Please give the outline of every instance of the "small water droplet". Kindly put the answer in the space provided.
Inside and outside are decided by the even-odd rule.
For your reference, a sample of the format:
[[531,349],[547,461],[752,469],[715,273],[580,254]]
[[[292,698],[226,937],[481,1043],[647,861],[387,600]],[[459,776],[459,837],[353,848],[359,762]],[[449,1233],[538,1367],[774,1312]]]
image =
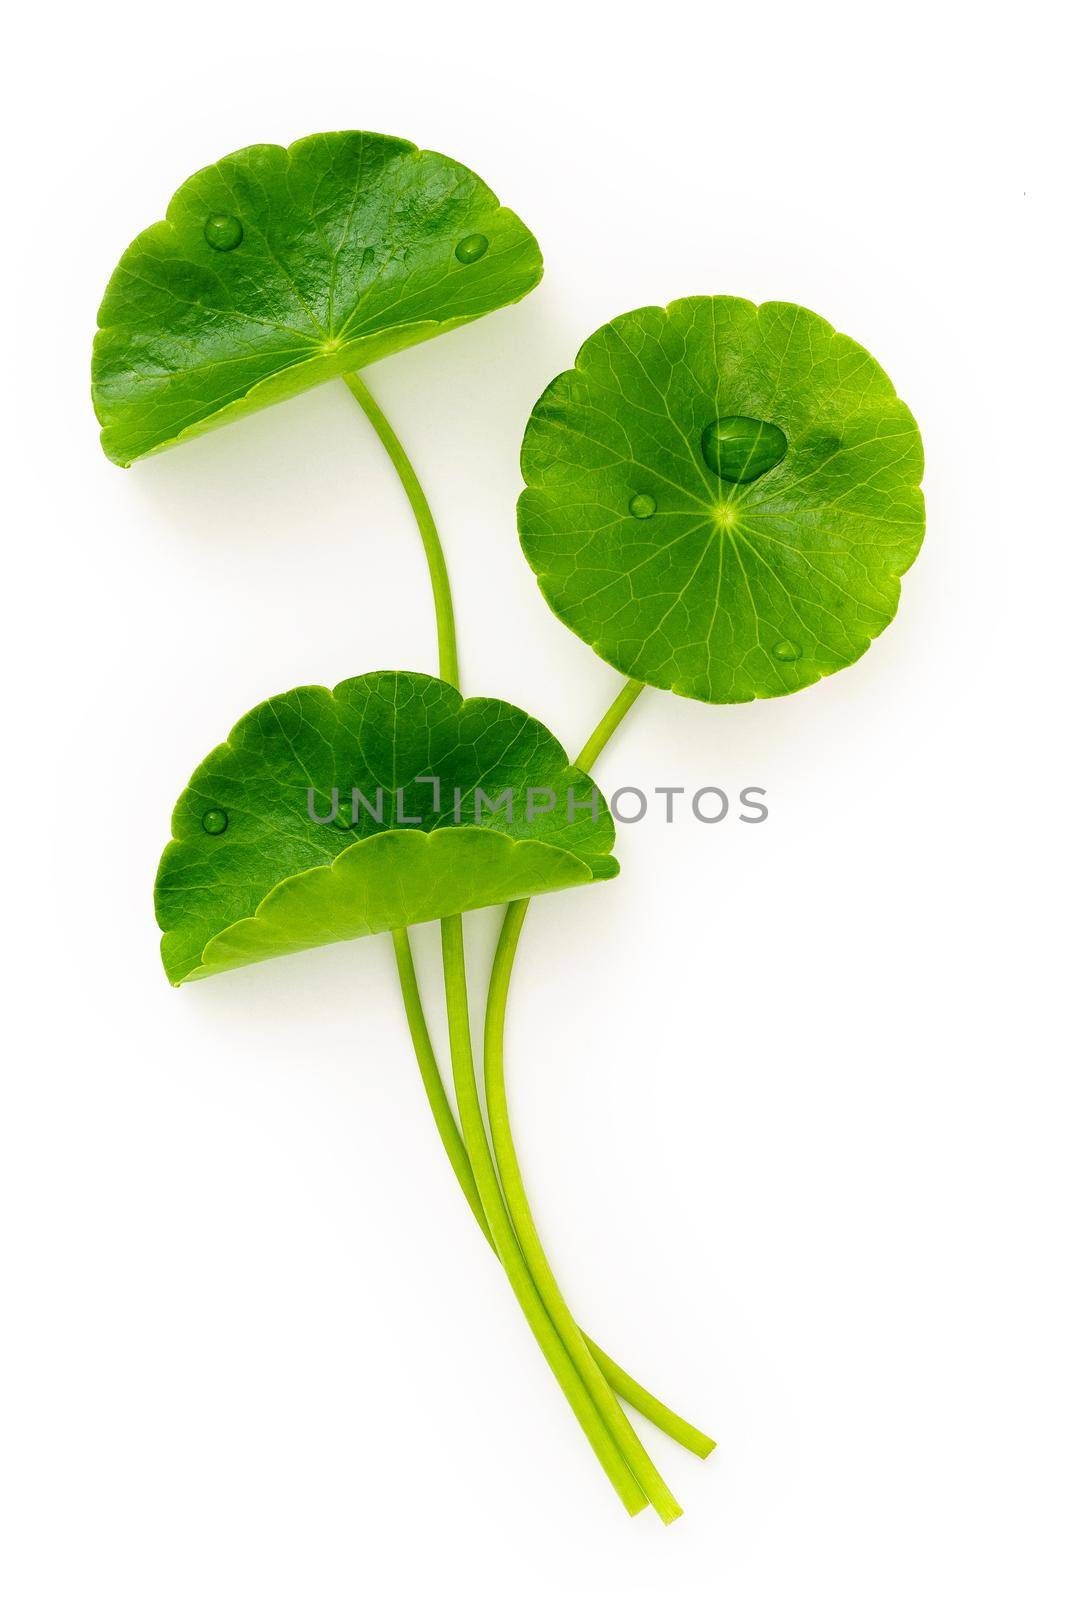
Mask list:
[[632,516],[638,519],[645,519],[652,516],[656,512],[657,504],[655,500],[651,495],[644,493],[637,493],[629,500],[629,511]]
[[204,813],[201,819],[201,824],[204,831],[210,835],[219,835],[225,832],[228,826],[228,816],[226,812],[220,809],[210,809]]
[[338,831],[345,832],[349,831],[355,826],[350,804],[341,806],[336,817],[332,820],[332,824]]
[[473,233],[460,240],[455,249],[455,258],[463,264],[470,264],[480,259],[486,252],[489,246],[488,238],[484,234]]
[[800,658],[803,652],[801,646],[794,641],[787,639],[781,639],[772,647],[772,654],[777,660],[785,662],[794,662]]
[[776,424],[744,416],[731,416],[718,419],[705,428],[701,437],[701,449],[708,466],[721,478],[729,482],[748,483],[763,475],[780,462],[787,451],[787,436]]
[[243,236],[243,225],[237,216],[221,213],[210,216],[205,223],[203,231],[205,240],[211,248],[221,252],[227,252],[235,248],[241,243]]

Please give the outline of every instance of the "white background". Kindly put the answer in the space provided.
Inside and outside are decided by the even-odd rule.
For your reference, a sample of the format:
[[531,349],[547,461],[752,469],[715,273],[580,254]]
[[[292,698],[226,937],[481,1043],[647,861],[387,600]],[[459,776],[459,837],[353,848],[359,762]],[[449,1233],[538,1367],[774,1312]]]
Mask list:
[[[13,1600],[335,1600],[352,1596],[716,1596],[724,1600],[1058,1597],[1064,1593],[1063,1061],[1058,1059],[1063,622],[1062,175],[1050,109],[1054,53],[1036,7],[798,5],[587,7],[100,5],[17,22],[7,91],[5,400],[16,450],[5,478],[8,1029],[3,1138],[3,1587]],[[174,799],[195,764],[247,708],[273,692],[382,667],[434,668],[431,615],[417,540],[388,461],[337,383],[122,474],[99,453],[87,386],[94,311],[114,261],[188,173],[233,148],[340,126],[395,132],[468,162],[534,227],[547,259],[544,285],[521,306],[384,363],[369,378],[421,470],[452,561],[466,689],[514,699],[578,747],[619,681],[547,612],[514,537],[518,444],[531,404],[588,333],[621,310],[704,291],[804,302],[871,348],[915,412],[927,443],[929,531],[894,624],[858,666],[792,699],[720,709],[648,693],[599,769],[603,784],[765,785],[772,813],[765,827],[652,822],[621,831],[619,881],[536,905],[519,959],[509,1028],[513,1113],[537,1218],[575,1311],[621,1359],[722,1441],[707,1465],[651,1439],[688,1515],[667,1532],[648,1514],[627,1524],[563,1404],[437,1148],[403,1029],[387,940],[337,947],[171,992],[159,968],[149,890]],[[469,919],[474,989],[480,995],[497,923],[493,913]],[[428,990],[436,987],[434,936],[416,941]]]

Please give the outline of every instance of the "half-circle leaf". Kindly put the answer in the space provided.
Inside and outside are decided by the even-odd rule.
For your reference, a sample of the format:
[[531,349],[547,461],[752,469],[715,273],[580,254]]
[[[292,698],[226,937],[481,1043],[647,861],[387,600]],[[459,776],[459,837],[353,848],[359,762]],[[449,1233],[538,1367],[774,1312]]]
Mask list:
[[364,131],[315,134],[288,147],[254,144],[189,177],[173,196],[165,218],[137,236],[121,258],[100,307],[93,357],[93,397],[105,453],[121,466],[453,328],[524,297],[540,279],[543,264],[535,238],[467,167],[402,140]]
[[174,984],[263,959],[616,875],[610,811],[590,779],[569,763],[561,746],[543,725],[512,705],[493,699],[464,699],[442,680],[411,673],[375,673],[344,681],[333,690],[309,686],[272,698],[248,713],[197,769],[173,811],[173,839],[163,853],[155,887],[164,968]]

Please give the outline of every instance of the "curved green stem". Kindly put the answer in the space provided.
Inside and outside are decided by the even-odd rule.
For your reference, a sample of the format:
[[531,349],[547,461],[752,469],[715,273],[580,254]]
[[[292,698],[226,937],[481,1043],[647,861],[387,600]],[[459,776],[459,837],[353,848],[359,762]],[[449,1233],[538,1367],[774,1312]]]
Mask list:
[[443,549],[427,500],[410,461],[390,423],[358,374],[346,374],[344,381],[366,415],[388,454],[403,486],[415,517],[425,553],[432,589],[438,639],[439,677],[456,688],[460,685],[453,601]]
[[[434,1119],[460,1185],[484,1234],[504,1264],[529,1320],[594,1447],[631,1514],[648,1503],[600,1422],[593,1406],[523,1268],[517,1280],[515,1263],[501,1255],[500,1230],[490,1227],[481,1193],[489,1179],[501,1214],[507,1216],[489,1156],[489,1170],[480,1186],[449,1107],[426,1025],[406,931],[394,932],[394,949],[414,1048]],[[431,582],[437,630],[440,677],[459,690],[459,672],[452,596],[443,549],[425,494],[410,461],[388,419],[361,378],[355,373],[345,376],[346,384],[366,415],[389,456],[405,490],[421,535]],[[449,935],[455,989],[455,961],[463,969],[462,923],[457,917]],[[476,1123],[488,1156],[488,1147],[475,1090]],[[450,1034],[452,1030],[454,994],[450,1004]],[[462,1004],[466,1007],[465,979]]]
[[[715,1448],[715,1441],[638,1385],[581,1331],[570,1314],[540,1243],[522,1177],[509,1121],[504,1073],[504,1036],[507,996],[519,938],[529,904],[529,900],[511,903],[506,913],[497,947],[490,982],[485,1021],[484,1072],[489,1125],[501,1183],[515,1231],[535,1283],[571,1355],[599,1404],[604,1389],[613,1390],[672,1438],[703,1459]],[[639,1473],[637,1460],[630,1464],[656,1510],[668,1521],[681,1512],[647,1456]],[[597,1385],[589,1375],[590,1360],[595,1364],[600,1381]],[[633,1440],[644,1455],[635,1434]],[[626,1420],[616,1402],[615,1409]]]
[[496,1179],[488,1139],[483,1125],[471,1043],[461,916],[451,916],[441,920],[442,953],[450,1043],[461,1126],[471,1168],[497,1254],[537,1342],[613,1486],[631,1516],[648,1502],[595,1405],[536,1289],[516,1239]]
[[575,760],[575,765],[588,773],[628,712],[637,700],[645,685],[637,680],[628,680],[611,704],[587,740]]
[[410,941],[407,929],[392,930],[392,940],[407,1022],[421,1077],[437,1130],[457,1180],[478,1225],[494,1253],[496,1248],[480,1197],[469,1158],[445,1091],[433,1045],[426,1022]]
[[584,1331],[582,1336],[595,1360],[617,1395],[667,1435],[701,1459],[706,1459],[716,1447],[715,1441],[667,1406],[642,1386],[619,1366]]
[[486,1011],[484,1067],[488,1118],[501,1185],[516,1235],[536,1288],[571,1358],[587,1386],[605,1422],[654,1509],[666,1524],[681,1515],[681,1508],[648,1455],[592,1355],[566,1303],[540,1241],[527,1198],[510,1129],[504,1085],[503,1060],[503,1032],[506,997],[519,936],[529,901],[511,904],[506,915],[494,963]]
[[[437,631],[440,677],[459,689],[459,673],[453,602],[443,549],[428,502],[410,461],[388,419],[359,375],[352,373],[344,381],[366,415],[397,471],[419,528],[432,587]],[[412,1042],[434,1120],[460,1187],[490,1247],[500,1255],[468,1152],[449,1105],[426,1023],[406,929],[393,933],[394,951]],[[711,1441],[650,1394],[594,1343],[576,1329],[568,1337],[592,1361],[593,1383],[600,1392],[601,1408],[620,1413],[611,1388],[672,1436],[703,1456],[714,1446]],[[587,766],[593,762],[643,687],[632,680],[626,685],[582,751],[577,764]],[[646,1502],[629,1471],[621,1481],[624,1500],[633,1512]],[[489,1155],[488,1170],[482,1171],[483,1183],[491,1178],[491,1190],[510,1232],[510,1224]],[[452,938],[462,966],[463,952],[461,919],[456,918]],[[586,1398],[568,1395],[574,1405],[591,1399],[574,1367],[570,1368]],[[488,1143],[478,1110],[477,1129],[488,1155]],[[552,1283],[568,1321],[572,1322],[553,1279]],[[609,1455],[610,1473],[618,1473],[618,1463]],[[501,1038],[506,981],[501,996]],[[667,1503],[657,1490],[661,1514]],[[462,1000],[466,1008],[465,980]]]
[[[447,1097],[425,1018],[408,932],[402,929],[393,931],[392,938],[406,1016],[421,1076],[438,1132],[458,1183],[489,1246],[495,1252],[492,1234],[480,1199],[467,1151]],[[617,1395],[668,1435],[704,1459],[715,1446],[711,1439],[660,1401],[623,1369],[583,1330],[581,1334],[592,1356]]]
[[[638,1401],[615,1381],[615,1375],[586,1336],[582,1335],[566,1307],[542,1247],[525,1190],[510,1127],[506,1093],[504,1038],[507,998],[519,939],[530,901],[515,901],[508,907],[499,936],[492,971],[485,1019],[484,1064],[487,1110],[501,1184],[518,1239],[538,1289],[583,1375],[587,1369],[575,1353],[575,1340],[583,1340],[589,1355],[594,1356],[603,1378],[622,1396],[677,1441],[704,1459],[716,1447],[713,1440],[644,1390]],[[577,756],[576,765],[588,772],[639,696],[644,685],[629,679],[613,701]],[[654,1486],[640,1479],[651,1497]]]

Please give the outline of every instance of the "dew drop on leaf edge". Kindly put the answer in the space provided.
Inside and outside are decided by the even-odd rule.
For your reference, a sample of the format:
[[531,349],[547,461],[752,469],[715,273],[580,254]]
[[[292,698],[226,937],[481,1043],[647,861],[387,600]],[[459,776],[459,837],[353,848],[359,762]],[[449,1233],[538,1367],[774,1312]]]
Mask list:
[[637,493],[630,499],[628,508],[632,517],[639,519],[645,519],[652,516],[658,508],[655,499],[650,495],[643,493]]
[[238,217],[228,214],[221,213],[210,216],[205,222],[203,231],[206,242],[213,249],[220,252],[227,252],[237,247],[243,239],[243,226]]
[[801,646],[791,639],[781,639],[772,647],[772,654],[778,660],[784,662],[794,662],[800,658],[803,652]]
[[487,252],[489,245],[488,239],[484,234],[474,233],[463,237],[455,247],[455,258],[463,264],[470,264],[480,259]]
[[749,483],[768,472],[782,460],[788,447],[785,432],[774,423],[746,416],[730,416],[719,418],[706,426],[701,435],[701,450],[707,464],[718,477],[730,482]]
[[201,825],[204,831],[210,835],[219,835],[225,832],[228,826],[228,816],[226,812],[220,809],[210,809],[203,814],[201,821]]

